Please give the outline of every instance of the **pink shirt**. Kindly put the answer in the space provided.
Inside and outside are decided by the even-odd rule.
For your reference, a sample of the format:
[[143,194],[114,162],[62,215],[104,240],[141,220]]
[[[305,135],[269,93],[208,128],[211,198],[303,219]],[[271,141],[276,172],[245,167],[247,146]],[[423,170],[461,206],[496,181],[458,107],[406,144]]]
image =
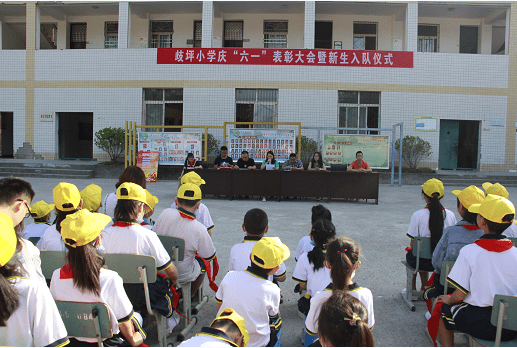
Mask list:
[[367,169],[369,168],[369,164],[365,161],[363,160],[361,164],[359,165],[357,161],[358,160],[354,160],[350,165],[351,168],[356,170],[359,169]]

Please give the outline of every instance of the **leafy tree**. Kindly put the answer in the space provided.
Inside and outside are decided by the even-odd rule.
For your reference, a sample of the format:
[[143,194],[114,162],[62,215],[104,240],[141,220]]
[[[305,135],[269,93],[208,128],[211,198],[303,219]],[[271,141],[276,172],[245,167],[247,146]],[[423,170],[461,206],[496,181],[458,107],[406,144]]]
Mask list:
[[100,130],[95,133],[95,145],[102,150],[108,153],[109,157],[110,155],[111,162],[116,163],[117,161],[122,155],[124,151],[124,130],[121,128],[107,127]]
[[316,141],[311,138],[302,135],[301,140],[301,160],[304,164],[309,162],[308,161],[312,159],[313,153],[317,151],[318,145]]
[[[419,163],[422,159],[431,155],[431,144],[417,136],[406,135],[403,139],[402,144],[402,158],[405,163],[412,169],[416,169]],[[396,140],[395,145],[397,151],[399,152],[400,140]]]
[[[220,148],[220,141],[215,138],[211,133],[208,133],[207,142],[207,156]],[[204,143],[205,135],[203,132],[202,137],[202,148],[204,152],[204,148],[205,144]]]

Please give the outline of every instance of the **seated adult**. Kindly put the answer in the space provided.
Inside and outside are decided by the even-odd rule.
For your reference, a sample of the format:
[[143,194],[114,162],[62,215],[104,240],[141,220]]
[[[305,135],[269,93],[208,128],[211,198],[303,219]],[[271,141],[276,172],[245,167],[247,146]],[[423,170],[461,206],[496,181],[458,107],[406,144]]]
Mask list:
[[282,170],[286,170],[288,171],[292,170],[294,171],[298,170],[299,171],[303,171],[304,169],[303,164],[300,159],[297,159],[297,155],[295,153],[291,153],[289,157],[289,161],[286,161],[283,163]]
[[372,170],[367,162],[363,160],[363,155],[362,151],[357,151],[356,154],[356,160],[354,161],[348,166],[347,171],[354,172],[372,172]]
[[308,166],[308,170],[314,170],[318,171],[322,170],[326,170],[326,167],[324,161],[323,163],[321,152],[315,152],[313,155],[312,159],[309,162]]
[[262,162],[261,167],[262,170],[279,170],[279,163],[275,158],[273,151],[268,151],[266,157],[266,159]]
[[251,170],[256,169],[255,161],[251,158],[250,159],[248,151],[244,150],[241,153],[241,157],[237,162],[237,164],[232,168],[236,169]]
[[181,175],[178,177],[178,181],[181,181],[182,176],[183,177],[185,169],[190,169],[188,170],[195,169],[203,169],[203,168],[200,162],[196,160],[193,153],[188,153],[187,157],[185,161],[184,166],[182,169]]
[[229,156],[228,155],[228,149],[226,146],[222,146],[220,150],[220,156],[215,159],[214,164],[214,168],[218,169],[221,168],[233,168],[233,159]]

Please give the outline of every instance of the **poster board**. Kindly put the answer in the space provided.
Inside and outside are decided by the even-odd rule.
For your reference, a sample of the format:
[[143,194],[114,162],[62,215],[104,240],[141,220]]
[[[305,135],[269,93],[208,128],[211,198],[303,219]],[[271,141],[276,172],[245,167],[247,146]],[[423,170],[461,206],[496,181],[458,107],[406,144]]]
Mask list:
[[159,152],[159,165],[183,165],[187,155],[190,152],[194,153],[195,158],[200,161],[202,157],[202,133],[184,133],[162,132],[138,132],[138,151],[155,151]]
[[373,169],[389,169],[389,159],[390,137],[378,135],[346,135],[324,135],[323,152],[322,150],[323,160],[328,164],[349,164],[355,160],[355,155],[357,151],[363,151],[364,159]]
[[248,151],[251,158],[257,162],[265,160],[267,152],[271,150],[275,155],[275,159],[280,162],[288,160],[291,153],[295,152],[295,131],[288,129],[231,129],[229,133],[229,140],[228,145],[229,155],[235,161],[240,157],[243,150]]
[[157,179],[158,167],[158,161],[160,153],[157,151],[138,151],[137,158],[137,166],[141,168],[144,171],[147,183],[155,183]]

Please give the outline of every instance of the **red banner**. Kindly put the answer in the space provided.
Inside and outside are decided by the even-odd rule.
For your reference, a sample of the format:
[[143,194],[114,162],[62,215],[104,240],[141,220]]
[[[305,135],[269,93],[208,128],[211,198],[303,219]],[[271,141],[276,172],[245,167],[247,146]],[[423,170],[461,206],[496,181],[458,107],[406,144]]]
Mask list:
[[250,48],[157,48],[157,64],[206,64],[259,65],[287,65],[298,66],[302,65],[323,66],[347,66],[372,67],[413,68],[413,51],[372,51],[350,50],[304,49],[272,49]]
[[155,183],[157,179],[158,166],[159,158],[160,153],[156,151],[145,151],[139,150],[137,156],[137,166],[141,168],[144,172],[146,177],[146,183]]

